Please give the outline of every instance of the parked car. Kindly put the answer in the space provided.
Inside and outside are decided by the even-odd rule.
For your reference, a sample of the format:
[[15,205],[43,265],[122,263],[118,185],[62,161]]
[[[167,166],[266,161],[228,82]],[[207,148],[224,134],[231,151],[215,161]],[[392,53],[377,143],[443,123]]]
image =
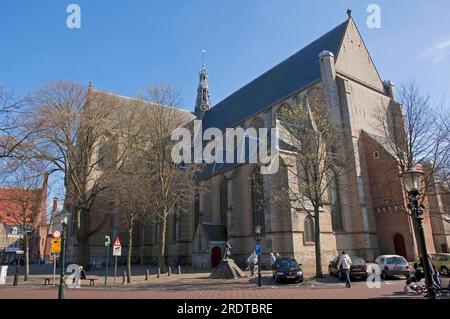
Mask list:
[[[350,278],[354,279],[357,278],[364,280],[366,280],[369,275],[367,271],[367,265],[364,259],[360,257],[354,256],[350,256],[352,263],[350,271]],[[328,271],[330,275],[338,277],[340,280],[344,280],[341,270],[337,267],[340,259],[340,255],[333,260],[329,262]]]
[[432,261],[433,263],[443,276],[449,276],[450,262],[450,254],[448,253],[434,253],[436,254],[431,254]]
[[291,280],[299,282],[303,282],[304,278],[303,274],[303,270],[301,269],[301,265],[295,259],[291,258],[278,258],[272,267],[273,273],[273,277],[278,284],[282,280]]
[[398,276],[405,276],[408,280],[411,275],[411,271],[409,265],[407,261],[403,256],[395,255],[381,255],[375,259],[375,263],[380,266],[382,279],[385,280],[389,277]]

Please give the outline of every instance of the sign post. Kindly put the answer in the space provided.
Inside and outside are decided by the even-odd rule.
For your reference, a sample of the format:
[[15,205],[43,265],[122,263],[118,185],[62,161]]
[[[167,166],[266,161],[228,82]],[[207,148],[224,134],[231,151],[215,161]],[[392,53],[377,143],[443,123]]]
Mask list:
[[56,230],[52,233],[51,246],[51,254],[53,257],[53,286],[55,286],[56,276],[56,260],[57,256],[61,251],[61,232],[57,230]]
[[115,258],[115,263],[114,280],[114,286],[115,286],[117,274],[117,257],[120,256],[121,256],[121,243],[119,237],[117,236],[114,241],[113,246],[113,255]]
[[105,274],[104,286],[108,285],[107,284],[108,271],[109,265],[109,248],[111,243],[111,239],[109,235],[105,235],[105,239],[106,257]]
[[55,286],[56,276],[56,254],[52,254],[53,262],[53,286]]

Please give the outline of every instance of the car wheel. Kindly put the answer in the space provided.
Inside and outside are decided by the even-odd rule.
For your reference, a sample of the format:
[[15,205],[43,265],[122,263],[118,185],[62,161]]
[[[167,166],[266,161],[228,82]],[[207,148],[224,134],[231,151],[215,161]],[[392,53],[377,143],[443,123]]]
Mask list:
[[383,271],[382,270],[381,277],[384,281],[385,280],[387,279],[387,276],[385,272]]
[[338,274],[338,276],[337,276],[339,280],[342,280],[340,281],[344,280],[343,275],[341,271],[339,271]]
[[448,276],[448,269],[444,266],[442,266],[441,269],[441,274],[444,276]]
[[278,283],[280,282],[278,277],[275,278],[275,283],[279,284]]

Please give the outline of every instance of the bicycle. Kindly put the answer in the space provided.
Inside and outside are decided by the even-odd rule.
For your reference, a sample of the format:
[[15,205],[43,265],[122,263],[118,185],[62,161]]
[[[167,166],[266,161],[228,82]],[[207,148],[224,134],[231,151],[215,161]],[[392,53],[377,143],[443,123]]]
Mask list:
[[[431,289],[433,290],[435,297],[435,299],[450,299],[450,289],[448,288],[442,288],[435,283],[433,282]],[[419,284],[415,282],[411,282],[405,286],[405,291],[407,291],[407,289],[411,289],[419,295],[423,293],[427,294],[429,290],[427,286],[425,285],[419,285]]]
[[435,289],[435,299],[450,299],[450,289],[446,288]]
[[405,285],[404,290],[406,292],[410,292],[411,289],[413,293],[414,292],[418,295],[419,295],[427,291],[427,289],[426,285],[421,285],[417,282],[411,281]]

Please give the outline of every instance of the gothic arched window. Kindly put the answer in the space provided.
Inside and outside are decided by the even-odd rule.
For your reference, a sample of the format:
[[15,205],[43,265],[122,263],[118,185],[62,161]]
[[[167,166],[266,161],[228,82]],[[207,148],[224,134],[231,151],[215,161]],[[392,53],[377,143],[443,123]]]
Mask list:
[[228,201],[228,181],[226,177],[224,177],[221,183],[220,188],[220,207],[221,221],[224,225],[226,229],[227,227],[227,221]]
[[331,210],[332,223],[332,227],[333,231],[344,231],[343,225],[342,214],[340,194],[339,182],[337,177],[335,176],[333,181],[330,182],[328,189],[329,202]]
[[263,179],[259,167],[256,167],[253,172],[251,176],[251,194],[252,208],[252,212],[253,230],[256,226],[260,225],[263,233],[265,229],[265,218],[264,213],[265,209],[264,198],[264,190]]
[[304,242],[307,243],[311,243],[315,242],[314,219],[310,216],[308,216],[305,218],[304,227]]

